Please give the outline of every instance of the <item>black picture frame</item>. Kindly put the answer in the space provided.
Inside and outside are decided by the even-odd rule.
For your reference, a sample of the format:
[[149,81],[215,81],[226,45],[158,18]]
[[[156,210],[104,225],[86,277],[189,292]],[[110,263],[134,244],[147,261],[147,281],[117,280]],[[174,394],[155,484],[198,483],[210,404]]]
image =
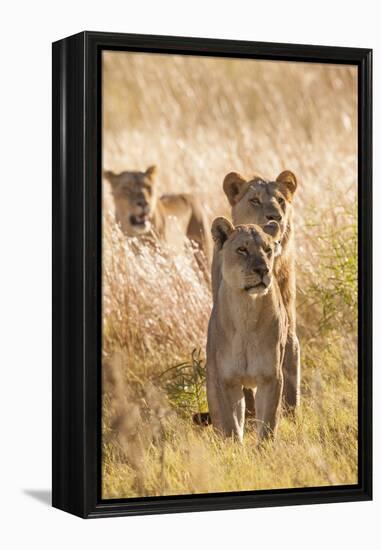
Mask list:
[[[95,32],[83,32],[53,43],[53,142],[52,146],[53,170],[53,506],[84,518],[163,513],[367,500],[372,499],[372,49],[285,44]],[[358,160],[359,286],[358,393],[359,443],[358,470],[358,485],[164,497],[149,497],[102,501],[100,494],[101,350],[101,158],[101,52],[105,49],[159,53],[347,64],[358,66]]]

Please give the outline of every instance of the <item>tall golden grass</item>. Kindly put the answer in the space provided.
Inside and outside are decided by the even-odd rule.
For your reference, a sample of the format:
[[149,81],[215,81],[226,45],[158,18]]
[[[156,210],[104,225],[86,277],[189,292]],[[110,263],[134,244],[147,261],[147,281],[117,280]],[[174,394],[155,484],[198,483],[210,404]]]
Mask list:
[[356,68],[347,66],[105,52],[103,56],[103,167],[114,170],[141,169],[157,163],[159,191],[190,192],[200,196],[209,216],[229,215],[229,208],[221,186],[224,175],[231,170],[273,178],[285,168],[297,173],[299,184],[294,205],[296,226],[298,325],[302,356],[302,404],[295,420],[282,418],[277,441],[258,448],[254,431],[249,425],[243,446],[217,438],[212,429],[192,426],[191,413],[206,409],[204,375],[206,330],[211,307],[210,285],[200,273],[189,246],[180,254],[174,254],[158,243],[156,249],[125,240],[115,223],[112,198],[107,182],[103,185],[103,497],[108,498],[247,490],[357,483],[357,77]]

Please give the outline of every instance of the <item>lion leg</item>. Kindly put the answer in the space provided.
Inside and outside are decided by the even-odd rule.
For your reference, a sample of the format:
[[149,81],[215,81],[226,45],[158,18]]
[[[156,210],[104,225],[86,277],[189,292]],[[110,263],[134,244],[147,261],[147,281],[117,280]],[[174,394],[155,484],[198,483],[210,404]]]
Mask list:
[[283,377],[281,373],[277,376],[264,378],[258,385],[258,386],[255,398],[256,412],[256,418],[258,422],[258,435],[260,440],[275,437],[279,421],[283,383]]
[[282,370],[283,370],[284,381],[283,396],[287,411],[293,413],[300,403],[300,348],[298,339],[296,335],[289,332],[286,344]]
[[225,409],[225,420],[227,429],[226,432],[228,436],[232,436],[238,439],[242,444],[244,431],[245,413],[245,400],[242,387],[241,385],[237,385],[231,386],[229,385],[225,387],[227,407]]
[[237,438],[240,443],[243,439],[245,412],[245,401],[241,385],[232,385],[221,382],[217,386],[211,387],[207,385],[207,397],[210,415],[214,429],[226,437],[232,437]]
[[223,430],[223,404],[221,401],[219,387],[220,385],[214,362],[215,361],[207,361],[206,366],[206,394],[209,411],[207,413],[209,423],[213,423],[215,429]]
[[278,277],[278,281],[284,305],[286,309],[289,323],[288,331],[282,367],[284,382],[283,395],[286,412],[293,413],[299,404],[300,398],[300,350],[299,343],[296,332],[295,275],[293,263],[290,263],[288,271],[282,273],[282,277]]

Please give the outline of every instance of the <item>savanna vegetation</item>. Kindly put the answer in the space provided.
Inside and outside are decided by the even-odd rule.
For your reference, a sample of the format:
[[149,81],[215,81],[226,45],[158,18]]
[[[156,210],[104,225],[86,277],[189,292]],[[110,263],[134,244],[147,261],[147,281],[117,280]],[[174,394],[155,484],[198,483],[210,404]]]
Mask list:
[[294,202],[297,258],[297,318],[302,357],[302,385],[301,406],[294,420],[283,416],[276,442],[257,447],[254,427],[246,429],[244,445],[220,439],[211,428],[192,425],[192,413],[207,410],[204,382],[206,328],[211,308],[210,284],[200,272],[190,246],[178,255],[159,244],[154,248],[128,242],[114,223],[113,203],[108,183],[104,182],[103,261],[103,498],[115,498],[357,483],[357,135],[356,68],[347,66],[220,59],[108,52],[104,54],[103,95],[103,167],[117,171],[158,166],[158,184],[162,192],[189,192],[199,194],[210,218],[229,214],[228,203],[221,189],[225,173],[236,170],[249,177],[254,172],[273,179],[284,169],[292,170],[300,181]]

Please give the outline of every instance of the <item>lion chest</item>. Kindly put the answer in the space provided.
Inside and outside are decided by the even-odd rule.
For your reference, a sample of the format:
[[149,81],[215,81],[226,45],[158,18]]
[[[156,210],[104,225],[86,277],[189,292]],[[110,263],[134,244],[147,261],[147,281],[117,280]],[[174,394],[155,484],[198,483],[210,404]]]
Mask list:
[[272,346],[267,345],[265,336],[260,328],[255,329],[245,334],[239,331],[234,331],[229,338],[226,339],[217,354],[217,361],[220,373],[224,381],[228,384],[240,384],[246,387],[256,387],[262,378],[272,375],[277,367],[276,349]]

